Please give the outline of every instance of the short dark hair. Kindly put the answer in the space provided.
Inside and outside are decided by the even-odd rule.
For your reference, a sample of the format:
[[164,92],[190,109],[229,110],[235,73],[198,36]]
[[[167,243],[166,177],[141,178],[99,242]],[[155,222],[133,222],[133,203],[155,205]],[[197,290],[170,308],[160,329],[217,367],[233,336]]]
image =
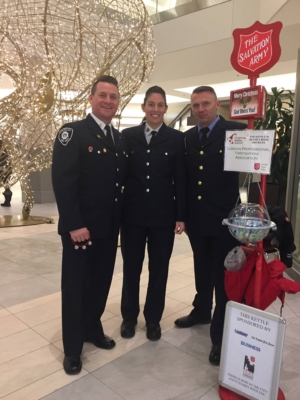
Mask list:
[[196,87],[193,91],[192,94],[197,93],[208,92],[212,93],[217,99],[217,97],[215,90],[212,87],[208,86],[198,86],[200,87]]
[[148,98],[152,93],[157,93],[162,95],[164,99],[165,105],[167,105],[166,97],[166,93],[165,92],[161,87],[157,86],[152,86],[146,91],[145,95],[144,102],[143,104],[145,105]]
[[119,91],[118,84],[118,83],[117,79],[112,76],[108,75],[103,75],[99,77],[98,77],[96,81],[93,84],[91,90],[91,94],[94,95],[96,91],[97,84],[100,82],[106,82],[115,85]]

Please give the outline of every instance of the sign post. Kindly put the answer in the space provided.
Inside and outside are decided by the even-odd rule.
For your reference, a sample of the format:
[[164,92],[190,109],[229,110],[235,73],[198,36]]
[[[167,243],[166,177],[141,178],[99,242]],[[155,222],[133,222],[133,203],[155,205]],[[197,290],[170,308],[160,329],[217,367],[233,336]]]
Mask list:
[[[278,21],[271,24],[262,24],[257,20],[253,25],[247,28],[238,28],[233,31],[234,47],[231,56],[231,63],[234,69],[243,74],[249,75],[250,84],[249,91],[254,91],[257,86],[257,79],[260,74],[270,69],[276,64],[280,57],[281,53],[281,49],[279,40],[280,32],[282,28],[282,23]],[[259,251],[256,262],[255,284],[254,303],[256,308],[259,308],[260,302],[260,296],[262,273],[263,242],[261,240],[258,244]],[[219,390],[221,400],[242,399],[244,398],[220,385]],[[264,200],[266,196],[266,175],[262,173],[260,185],[260,195],[259,204],[264,207]],[[248,119],[248,129],[253,131],[254,127],[255,116],[243,115],[239,115],[239,119]],[[279,388],[278,399],[283,400],[285,399],[283,392]],[[262,114],[261,119],[264,119]]]

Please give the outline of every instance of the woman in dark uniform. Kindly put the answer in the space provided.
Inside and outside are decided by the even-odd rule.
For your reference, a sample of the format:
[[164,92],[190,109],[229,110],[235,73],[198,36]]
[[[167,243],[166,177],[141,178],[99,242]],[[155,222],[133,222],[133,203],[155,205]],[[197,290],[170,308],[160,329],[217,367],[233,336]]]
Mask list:
[[145,114],[146,121],[141,125],[123,130],[123,134],[129,160],[128,177],[125,183],[123,216],[121,231],[121,245],[124,264],[124,270],[121,309],[123,320],[121,327],[121,337],[130,338],[134,336],[139,312],[139,292],[140,276],[144,259],[146,243],[148,251],[149,263],[149,278],[147,294],[144,310],[147,329],[147,339],[152,340],[158,340],[161,336],[160,321],[164,310],[165,296],[169,262],[172,252],[174,240],[174,233],[181,234],[185,228],[185,202],[186,190],[184,134],[165,125],[163,119],[168,107],[166,103],[166,95],[163,89],[157,86],[153,86],[147,90],[142,108]]

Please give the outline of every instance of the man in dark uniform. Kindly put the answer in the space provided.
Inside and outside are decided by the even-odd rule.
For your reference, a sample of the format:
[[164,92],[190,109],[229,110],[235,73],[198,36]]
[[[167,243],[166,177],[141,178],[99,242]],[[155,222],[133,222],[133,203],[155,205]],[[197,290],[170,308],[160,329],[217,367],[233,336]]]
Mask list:
[[[227,226],[222,226],[222,221],[234,207],[239,195],[239,187],[238,172],[223,171],[224,161],[224,143],[226,130],[239,130],[247,128],[245,124],[227,121],[217,114],[220,103],[217,99],[214,89],[207,86],[203,86],[195,88],[191,97],[192,112],[198,121],[198,125],[186,132],[186,158],[188,178],[187,200],[188,204],[186,226],[187,231],[194,255],[195,284],[197,293],[193,303],[194,308],[189,315],[176,320],[175,325],[181,328],[190,327],[197,324],[211,324],[210,334],[213,345],[208,360],[214,365],[219,365],[226,304],[228,300],[224,289],[224,260],[228,252],[239,243],[229,233]],[[215,290],[216,307],[211,321],[213,289]]]
[[58,231],[62,239],[63,250],[62,271],[62,321],[64,353],[64,370],[69,374],[79,373],[82,365],[80,357],[84,341],[91,342],[99,348],[110,349],[115,346],[115,342],[104,334],[100,318],[103,313],[111,283],[115,260],[121,213],[122,187],[126,158],[120,133],[112,127],[111,121],[119,106],[118,82],[112,76],[101,76],[93,85],[89,99],[93,111],[83,120],[70,123],[63,126],[58,133],[54,146],[52,172],[53,186],[59,213]]

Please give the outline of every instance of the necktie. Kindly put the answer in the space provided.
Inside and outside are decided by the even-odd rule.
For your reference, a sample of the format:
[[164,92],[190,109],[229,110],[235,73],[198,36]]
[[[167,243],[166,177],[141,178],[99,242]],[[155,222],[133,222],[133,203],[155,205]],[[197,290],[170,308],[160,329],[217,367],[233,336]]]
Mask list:
[[200,142],[200,146],[204,146],[205,143],[207,139],[207,133],[208,133],[210,129],[207,127],[203,128],[201,128],[200,131],[201,135]]
[[106,125],[105,128],[106,132],[106,136],[107,140],[112,147],[115,147],[112,137],[111,130],[109,125]]
[[149,144],[153,142],[154,138],[157,134],[157,131],[151,131],[151,134],[152,136],[150,140]]

